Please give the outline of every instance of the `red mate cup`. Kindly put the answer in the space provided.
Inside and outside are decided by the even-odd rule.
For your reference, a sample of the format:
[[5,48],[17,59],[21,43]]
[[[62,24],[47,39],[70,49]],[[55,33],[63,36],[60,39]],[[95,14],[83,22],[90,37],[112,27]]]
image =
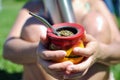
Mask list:
[[76,64],[82,61],[84,57],[79,55],[75,55],[73,52],[73,48],[75,47],[79,47],[84,48],[83,40],[84,38],[84,30],[83,26],[80,25],[75,23],[61,23],[57,24],[53,25],[53,26],[56,30],[58,32],[62,30],[68,30],[72,32],[73,33],[75,34],[73,35],[65,37],[67,36],[59,36],[53,33],[53,32],[49,27],[47,31],[48,42],[49,40],[48,47],[49,49],[54,50],[64,50],[68,53],[67,54],[63,59],[56,59],[56,62],[68,61],[68,60],[74,63],[75,64]]

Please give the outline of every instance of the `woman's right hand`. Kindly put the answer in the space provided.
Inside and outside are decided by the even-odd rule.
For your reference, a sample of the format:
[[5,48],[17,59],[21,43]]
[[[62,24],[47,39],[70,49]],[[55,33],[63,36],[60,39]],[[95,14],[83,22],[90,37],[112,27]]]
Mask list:
[[47,43],[47,36],[46,38],[47,31],[46,27],[42,26],[41,27],[40,42],[38,46],[37,51],[38,64],[40,64],[45,71],[49,74],[53,76],[55,78],[59,79],[63,79],[64,75],[65,73],[66,75],[66,70],[67,66],[72,65],[73,65],[73,63],[69,61],[67,61],[59,63],[55,62],[56,59],[61,59],[65,57],[66,53],[64,50],[55,50],[53,51],[46,49],[44,45]]

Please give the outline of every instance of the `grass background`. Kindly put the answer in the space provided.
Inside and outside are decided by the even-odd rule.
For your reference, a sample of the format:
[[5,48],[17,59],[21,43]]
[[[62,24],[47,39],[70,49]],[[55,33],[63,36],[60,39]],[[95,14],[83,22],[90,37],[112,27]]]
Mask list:
[[21,65],[15,64],[11,62],[4,59],[3,60],[2,53],[3,44],[5,40],[5,39],[7,36],[10,30],[10,29],[14,22],[18,13],[18,12],[23,5],[24,5],[25,1],[21,0],[23,1],[11,0],[2,0],[2,11],[0,11],[0,80],[20,80],[21,78],[22,72],[23,70]]
[[[0,80],[19,80],[21,79],[23,68],[22,70],[22,65],[15,64],[11,62],[4,59],[3,60],[2,54],[3,44],[5,40],[5,39],[7,36],[10,30],[10,29],[14,22],[18,13],[18,12],[22,6],[23,6],[26,1],[27,0],[2,0],[2,6],[3,8],[1,12],[0,10]],[[113,66],[111,66],[111,71],[115,72],[114,73],[114,77],[115,75],[116,80],[120,80],[120,64]],[[120,26],[120,18],[118,18],[118,22]]]

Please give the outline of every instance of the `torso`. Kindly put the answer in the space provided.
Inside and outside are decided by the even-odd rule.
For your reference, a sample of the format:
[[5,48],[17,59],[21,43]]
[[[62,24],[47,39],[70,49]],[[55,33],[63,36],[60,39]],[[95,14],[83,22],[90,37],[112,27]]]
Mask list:
[[[79,0],[73,0],[72,4],[73,8],[73,9],[77,23],[81,23],[81,22],[85,15],[89,12],[91,7],[90,3],[89,3],[85,0],[81,3],[81,1]],[[83,2],[84,2],[84,3],[83,4]],[[77,8],[76,9],[76,7],[77,7]]]

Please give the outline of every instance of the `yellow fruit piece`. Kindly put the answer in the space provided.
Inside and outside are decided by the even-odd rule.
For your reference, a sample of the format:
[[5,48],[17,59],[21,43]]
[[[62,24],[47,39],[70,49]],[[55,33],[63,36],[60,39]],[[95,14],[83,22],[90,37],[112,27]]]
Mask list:
[[76,45],[71,48],[67,50],[66,49],[67,54],[66,57],[60,60],[57,60],[57,62],[70,61],[74,63],[75,64],[76,64],[82,61],[84,57],[82,56],[80,56],[72,54],[72,51],[74,47],[79,47],[84,48],[83,41],[81,40],[76,44],[78,45]]

